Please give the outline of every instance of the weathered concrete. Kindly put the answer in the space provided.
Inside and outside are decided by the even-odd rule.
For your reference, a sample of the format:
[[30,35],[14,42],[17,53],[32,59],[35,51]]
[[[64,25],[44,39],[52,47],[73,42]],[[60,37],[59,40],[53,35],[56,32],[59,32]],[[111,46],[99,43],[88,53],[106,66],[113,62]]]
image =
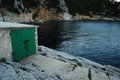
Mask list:
[[[56,75],[62,80],[107,80],[111,79],[112,80],[112,79],[119,80],[119,77],[115,74],[112,75],[111,73],[102,71],[102,70],[99,69],[101,68],[96,69],[88,68],[90,67],[81,66],[77,64],[74,63],[75,59],[74,59],[73,63],[65,62],[61,60],[61,61],[56,59],[40,55],[41,54],[38,54],[31,56],[27,58],[24,60],[22,61],[29,61],[38,66],[42,69],[48,72],[49,74]],[[70,58],[69,61],[71,61]],[[88,65],[91,66],[93,65]],[[84,62],[83,64],[85,64]]]
[[[106,69],[104,66],[91,61],[83,59],[84,58],[78,58],[74,56],[57,51],[41,46],[40,47],[38,47],[42,50],[39,53],[41,54],[36,54],[27,58],[23,60],[19,63],[13,62],[7,62],[9,61],[2,63],[1,61],[0,66],[0,80],[120,80],[119,72],[116,73],[116,70],[118,70],[118,69],[114,69],[115,71],[110,72],[108,68]],[[112,70],[114,70],[111,68],[109,67]],[[80,64],[81,62],[81,66]]]
[[6,29],[0,29],[0,58],[4,58],[8,60],[11,60],[12,58],[12,47],[11,43],[10,30]]
[[12,46],[15,46],[13,45],[12,45],[10,32],[13,30],[17,30],[21,29],[25,28],[23,29],[31,28],[35,28],[35,40],[36,48],[36,52],[38,52],[38,48],[37,50],[38,45],[36,44],[38,44],[37,29],[38,26],[33,25],[19,24],[17,23],[3,22],[0,21],[0,59],[3,58],[5,58],[7,60],[12,60],[12,56],[13,58],[12,53]]
[[28,28],[35,28],[36,27],[37,28],[39,26],[33,25],[21,24],[17,23],[5,22],[1,22],[0,20],[0,28],[6,29],[10,28],[8,29],[15,29]]
[[81,68],[83,67],[79,68],[81,67],[76,67],[74,71],[73,69],[74,67],[75,66],[68,63],[63,62],[58,60],[46,57],[38,54],[39,55],[34,55],[24,60],[26,61],[30,61],[35,64],[37,65],[42,69],[46,71],[50,74],[53,74],[60,75],[62,80],[79,80],[81,78],[85,80],[89,80],[87,76],[88,72],[88,69],[86,68]]
[[36,49],[36,53],[38,53],[38,33],[36,32],[38,32],[36,27],[35,29],[35,39]]

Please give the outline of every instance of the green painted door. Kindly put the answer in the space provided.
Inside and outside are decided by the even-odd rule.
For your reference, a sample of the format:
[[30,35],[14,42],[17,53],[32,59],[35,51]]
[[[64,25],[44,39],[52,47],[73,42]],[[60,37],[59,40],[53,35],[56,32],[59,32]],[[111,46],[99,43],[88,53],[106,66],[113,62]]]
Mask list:
[[12,45],[13,55],[13,59],[14,61],[18,61],[26,57],[36,53],[36,49],[35,38],[35,28],[27,28],[27,29],[13,30],[11,32],[11,37]]

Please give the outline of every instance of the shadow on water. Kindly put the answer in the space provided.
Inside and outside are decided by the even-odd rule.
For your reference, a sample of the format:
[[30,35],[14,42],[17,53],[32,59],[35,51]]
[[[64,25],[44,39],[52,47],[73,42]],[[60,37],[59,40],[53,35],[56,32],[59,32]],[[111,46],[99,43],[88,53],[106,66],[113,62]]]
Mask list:
[[[59,37],[60,35],[60,26],[62,26],[62,24],[59,24],[59,22],[52,23],[51,20],[50,22],[46,22],[45,24],[40,25],[40,28],[38,30],[38,37],[39,35],[38,40],[38,44],[41,45],[48,46],[46,47],[52,48],[56,48],[59,44],[60,43],[62,42],[61,37]],[[57,26],[57,27],[56,28],[56,26]]]
[[43,45],[48,47],[51,48],[61,51],[63,51],[76,56],[81,56],[92,60],[99,63],[109,65],[107,64],[112,65],[120,68],[120,22],[118,21],[48,21],[43,24],[41,24],[38,30],[38,40],[39,45]]
[[[40,28],[38,30],[38,37],[39,35],[38,40],[38,44],[41,45],[47,46],[47,47],[55,49],[56,48],[64,41],[66,41],[72,38],[73,37],[70,37],[64,38],[67,37],[62,35],[67,35],[69,32],[72,36],[72,33],[75,33],[70,31],[75,30],[74,24],[75,26],[75,24],[71,22],[61,21],[49,21],[47,22],[43,23],[45,24],[40,24]],[[69,28],[65,27],[67,26],[71,26]]]

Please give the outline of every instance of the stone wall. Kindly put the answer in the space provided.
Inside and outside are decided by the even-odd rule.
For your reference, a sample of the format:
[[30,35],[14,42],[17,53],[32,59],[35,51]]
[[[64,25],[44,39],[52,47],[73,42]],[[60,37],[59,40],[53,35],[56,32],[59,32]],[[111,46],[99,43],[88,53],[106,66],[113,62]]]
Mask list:
[[[12,47],[11,40],[10,31],[12,30],[6,29],[0,29],[0,62],[2,58],[5,58],[7,60],[12,60]],[[35,28],[35,38],[36,50],[36,54],[38,51],[38,39],[37,32],[37,28]]]
[[37,28],[35,28],[35,39],[36,49],[36,53],[38,53],[38,37]]
[[3,58],[5,58],[7,60],[11,60],[12,58],[12,47],[11,43],[10,30],[6,29],[0,29],[0,59]]

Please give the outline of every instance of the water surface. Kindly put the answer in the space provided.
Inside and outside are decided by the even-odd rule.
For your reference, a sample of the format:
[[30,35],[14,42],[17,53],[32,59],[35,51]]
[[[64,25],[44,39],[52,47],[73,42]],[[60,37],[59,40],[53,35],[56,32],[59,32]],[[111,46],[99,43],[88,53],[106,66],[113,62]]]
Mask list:
[[66,52],[73,55],[78,56],[84,57],[99,63],[108,65],[112,65],[120,68],[120,22],[118,21],[49,21],[44,24],[40,25],[40,27],[38,31],[39,39],[39,45],[43,45],[57,50]]

